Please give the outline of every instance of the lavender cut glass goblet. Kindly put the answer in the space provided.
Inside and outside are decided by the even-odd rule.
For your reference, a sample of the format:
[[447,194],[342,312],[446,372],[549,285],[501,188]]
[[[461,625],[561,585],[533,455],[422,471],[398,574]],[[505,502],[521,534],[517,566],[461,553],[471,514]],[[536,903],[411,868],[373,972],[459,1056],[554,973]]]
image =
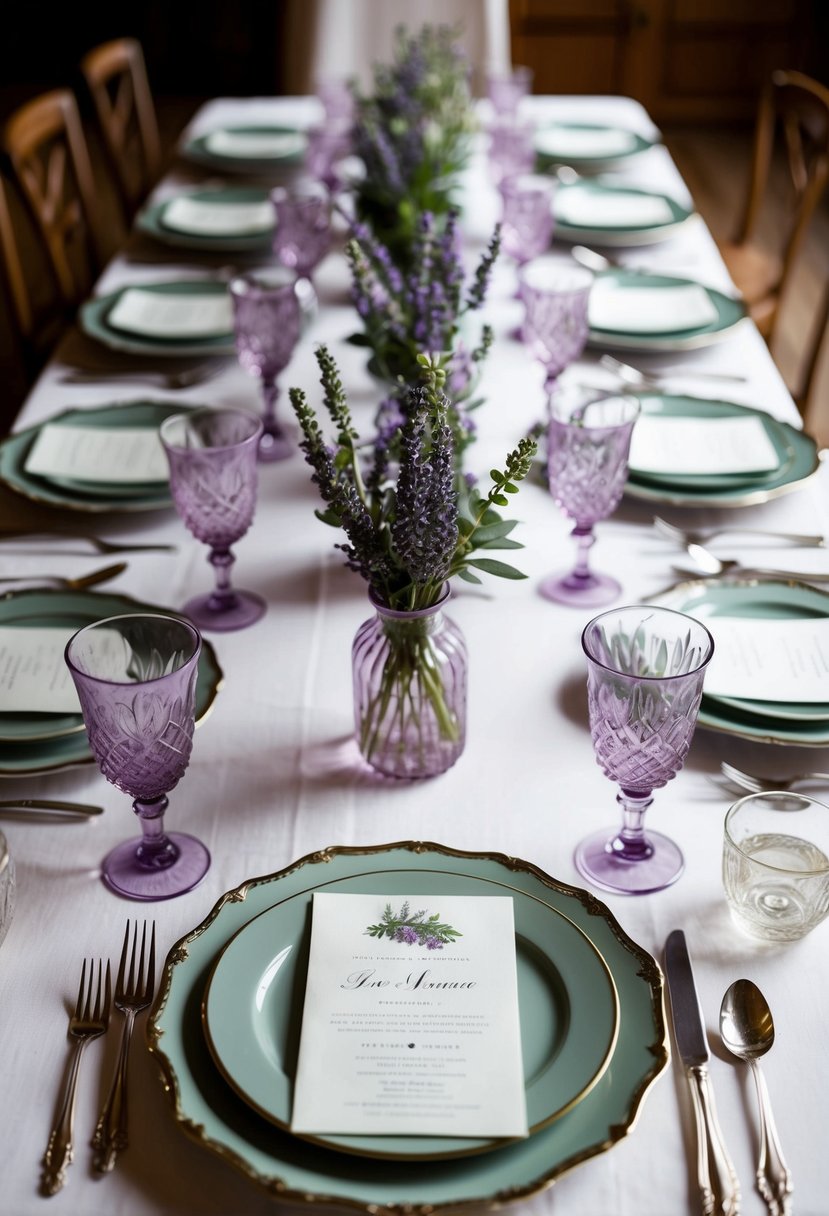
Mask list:
[[299,188],[276,187],[269,196],[276,212],[276,226],[273,241],[273,250],[280,264],[295,274],[297,278],[307,279],[331,247],[331,203],[328,195],[317,183]]
[[118,844],[104,859],[101,878],[115,892],[137,900],[165,899],[187,892],[197,885],[210,867],[210,852],[196,837],[181,833],[165,833],[163,821],[169,794],[183,776],[191,755],[194,726],[194,705],[201,637],[189,622],[160,614],[138,613],[105,619],[80,629],[68,642],[64,656],[76,688],[92,752],[105,778],[134,799],[133,808],[141,823],[142,837]]
[[531,92],[534,76],[533,69],[528,66],[516,66],[510,69],[500,70],[493,69],[487,73],[487,94],[495,112],[500,116],[514,116],[522,99]]
[[185,613],[202,629],[229,631],[247,627],[262,617],[267,604],[259,595],[231,587],[230,569],[235,559],[229,547],[249,529],[255,510],[257,486],[257,449],[263,424],[255,417],[241,410],[201,408],[185,414],[173,415],[163,422],[159,433],[170,465],[170,488],[176,508],[192,535],[210,546],[209,560],[215,570],[216,582],[213,592],[190,599],[184,606]]
[[351,157],[353,150],[353,126],[351,122],[343,120],[333,121],[328,120],[325,125],[309,128],[307,132],[307,147],[305,157],[305,168],[310,177],[323,186],[330,195],[336,194],[343,186],[346,167],[344,163]]
[[606,776],[620,785],[621,829],[603,829],[580,843],[575,854],[576,867],[585,878],[603,890],[626,894],[642,894],[662,889],[676,881],[685,866],[680,848],[666,836],[644,830],[644,820],[654,790],[667,784],[682,767],[694,733],[706,669],[715,647],[709,631],[697,620],[669,609],[638,605],[609,611],[588,622],[581,639],[588,662],[588,695],[590,727],[598,764]]
[[549,407],[548,446],[548,478],[550,490],[557,504],[574,523],[572,534],[577,546],[577,561],[571,572],[551,575],[540,584],[541,594],[555,602],[576,606],[596,607],[611,602],[621,593],[621,585],[614,578],[591,571],[588,564],[589,551],[595,541],[593,529],[596,522],[611,515],[621,499],[627,477],[629,450],[633,428],[640,411],[639,400],[632,396],[610,396],[594,389],[561,385],[554,393]]
[[519,272],[520,292],[526,308],[521,337],[546,370],[545,390],[551,394],[558,376],[582,353],[588,337],[588,304],[594,277],[590,271],[571,261],[563,261],[551,254],[534,260]]
[[502,200],[501,238],[503,250],[517,262],[521,267],[548,249],[552,238],[554,224],[553,211],[554,181],[550,178],[535,174],[526,174],[505,178],[500,185]]
[[489,139],[488,163],[491,176],[496,183],[508,177],[532,172],[535,164],[535,127],[532,123],[520,121],[513,117],[498,118],[488,129]]
[[293,273],[283,267],[273,267],[255,271],[231,280],[230,289],[233,306],[237,353],[243,367],[261,379],[264,405],[262,434],[259,439],[258,456],[260,461],[269,462],[285,459],[293,454],[295,447],[289,433],[276,416],[277,389],[276,378],[288,364],[300,335],[301,325],[301,309]]

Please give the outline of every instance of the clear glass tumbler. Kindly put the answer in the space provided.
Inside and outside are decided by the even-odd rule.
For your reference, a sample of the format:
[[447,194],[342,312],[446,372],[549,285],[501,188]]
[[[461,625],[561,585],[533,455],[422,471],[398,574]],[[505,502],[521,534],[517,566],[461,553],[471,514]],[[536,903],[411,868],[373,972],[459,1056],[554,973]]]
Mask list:
[[727,813],[724,826],[723,882],[732,918],[746,933],[760,940],[783,942],[798,940],[807,934],[829,915],[829,806],[805,795],[772,791],[748,795],[734,804]]

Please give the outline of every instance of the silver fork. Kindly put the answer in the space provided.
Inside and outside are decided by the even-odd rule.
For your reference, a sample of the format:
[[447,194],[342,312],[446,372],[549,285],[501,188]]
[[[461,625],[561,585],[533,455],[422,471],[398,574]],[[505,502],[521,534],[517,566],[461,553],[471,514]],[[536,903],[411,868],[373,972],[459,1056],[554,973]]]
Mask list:
[[652,518],[655,526],[660,533],[683,548],[693,544],[704,545],[715,538],[724,535],[746,535],[783,540],[805,547],[824,547],[826,542],[822,535],[813,535],[781,532],[731,526],[727,525],[712,529],[682,529],[657,516]]
[[108,1025],[111,995],[110,964],[106,964],[104,989],[102,993],[102,962],[98,959],[96,984],[94,960],[90,959],[87,979],[87,960],[83,963],[79,989],[75,1007],[69,1021],[68,1033],[72,1044],[70,1063],[59,1108],[43,1161],[41,1188],[45,1195],[55,1195],[66,1181],[66,1171],[73,1159],[72,1135],[76,1088],[82,1054],[87,1043],[105,1032]]
[[126,562],[119,562],[78,577],[69,577],[44,574],[23,574],[16,576],[8,576],[0,578],[0,584],[32,584],[45,585],[49,587],[70,590],[83,590],[111,580],[121,574],[128,568]]
[[218,361],[214,364],[204,364],[174,372],[99,370],[82,370],[65,372],[60,378],[62,383],[71,384],[99,384],[106,381],[153,385],[175,391],[205,383],[214,378],[227,366]]
[[136,1014],[148,1007],[153,997],[155,970],[155,922],[153,922],[148,956],[145,960],[147,922],[142,927],[140,953],[136,968],[136,953],[138,937],[138,923],[134,927],[130,946],[130,923],[128,920],[121,954],[115,990],[115,1006],[124,1016],[118,1059],[109,1094],[100,1115],[92,1141],[95,1170],[102,1174],[112,1170],[118,1153],[128,1146],[127,1075],[130,1043]]
[[726,762],[721,762],[721,772],[724,777],[735,785],[752,793],[781,790],[785,791],[793,788],[797,785],[815,782],[829,782],[829,773],[811,772],[790,775],[789,777],[767,777],[747,773]]
[[[174,551],[177,546],[161,543],[134,543],[118,541],[108,541],[95,535],[67,530],[43,531],[24,529],[0,529],[0,543],[14,543],[23,541],[53,538],[57,539],[84,542],[99,554],[108,555],[133,552]],[[39,552],[47,552],[51,550],[40,549]]]
[[616,374],[633,385],[638,384],[660,386],[668,379],[686,376],[698,379],[736,383],[745,383],[748,378],[739,374],[709,371],[687,367],[674,368],[669,372],[648,372],[624,362],[609,354],[603,354],[599,361],[600,365]]

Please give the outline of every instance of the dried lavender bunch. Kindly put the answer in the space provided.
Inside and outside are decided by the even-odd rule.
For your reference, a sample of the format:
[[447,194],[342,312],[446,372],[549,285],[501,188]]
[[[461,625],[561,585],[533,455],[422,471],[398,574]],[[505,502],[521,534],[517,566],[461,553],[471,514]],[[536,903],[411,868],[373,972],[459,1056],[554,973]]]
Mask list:
[[346,564],[364,577],[377,601],[389,608],[406,611],[432,607],[440,598],[447,580],[455,575],[479,583],[473,569],[507,578],[523,578],[521,573],[505,563],[476,555],[479,550],[518,548],[523,546],[508,537],[516,522],[502,519],[494,507],[505,505],[529,470],[537,445],[527,438],[508,456],[504,471],[492,470],[492,485],[486,497],[473,489],[458,489],[455,473],[454,437],[450,423],[450,403],[444,391],[447,373],[439,358],[420,355],[421,384],[410,389],[403,409],[388,431],[367,448],[360,443],[334,360],[325,346],[317,350],[325,408],[337,432],[334,447],[327,445],[315,413],[300,389],[290,389],[290,398],[302,431],[301,447],[326,506],[318,518],[345,531],[347,542],[338,546],[346,555]]
[[426,210],[440,214],[449,207],[453,185],[469,154],[469,136],[474,127],[466,57],[456,44],[459,30],[445,26],[425,26],[414,36],[401,27],[397,30],[393,63],[375,66],[372,92],[364,97],[355,89],[354,147],[366,166],[365,178],[357,190],[357,213],[371,220],[374,230],[396,236],[413,234],[418,215]]
[[477,371],[487,356],[493,337],[491,328],[483,324],[477,345],[471,349],[458,337],[463,316],[482,308],[500,245],[500,227],[496,227],[471,279],[467,284],[459,240],[457,211],[451,209],[441,232],[429,212],[420,216],[413,244],[410,270],[403,274],[394,263],[389,251],[363,224],[357,224],[346,252],[352,269],[352,299],[363,324],[363,332],[352,337],[351,342],[371,348],[373,370],[383,378],[401,385],[404,397],[410,385],[417,383],[421,373],[418,357],[423,349],[440,356],[452,405],[450,420],[454,435],[457,465],[475,431],[467,412],[480,403],[471,401]]

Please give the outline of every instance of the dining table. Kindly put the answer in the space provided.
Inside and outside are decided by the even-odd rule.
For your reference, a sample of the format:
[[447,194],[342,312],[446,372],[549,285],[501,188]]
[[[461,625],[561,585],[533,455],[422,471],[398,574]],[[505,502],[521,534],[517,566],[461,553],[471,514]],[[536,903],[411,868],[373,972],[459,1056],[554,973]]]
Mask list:
[[[509,556],[526,577],[453,585],[448,614],[462,629],[469,651],[468,739],[458,762],[440,776],[419,780],[384,779],[362,762],[353,733],[351,646],[358,627],[372,612],[362,581],[346,568],[336,532],[314,515],[321,503],[301,451],[289,459],[260,466],[256,516],[236,552],[235,580],[267,601],[264,617],[246,630],[206,633],[223,675],[210,711],[197,727],[190,766],[170,797],[169,827],[199,836],[213,858],[203,882],[184,896],[142,905],[118,898],[100,882],[101,857],[135,830],[127,795],[107,783],[92,759],[53,771],[4,773],[0,798],[60,798],[100,804],[105,813],[88,821],[53,823],[19,817],[0,822],[16,867],[16,903],[10,928],[0,950],[0,1141],[4,1146],[0,1211],[18,1216],[53,1210],[79,1216],[254,1216],[321,1205],[379,1212],[385,1205],[343,1191],[336,1151],[305,1187],[256,1170],[188,1112],[164,1059],[164,1034],[147,1047],[147,1014],[139,1014],[130,1058],[129,1143],[109,1175],[95,1175],[88,1145],[114,1067],[120,1018],[85,1053],[77,1096],[74,1160],[63,1189],[51,1199],[39,1194],[40,1169],[67,1057],[66,1029],[83,957],[104,957],[116,968],[127,918],[153,918],[158,942],[157,991],[163,994],[193,932],[228,893],[310,857],[323,868],[338,849],[429,841],[451,852],[519,859],[570,888],[585,888],[572,859],[579,840],[616,820],[615,788],[596,763],[589,727],[582,631],[596,610],[553,604],[538,592],[543,577],[573,564],[569,524],[536,469],[509,502],[522,548]],[[710,1071],[721,1123],[741,1185],[743,1216],[767,1211],[754,1183],[759,1121],[750,1071],[727,1054],[719,1039],[720,1000],[734,979],[750,978],[763,990],[773,1011],[777,1039],[763,1066],[792,1177],[797,1216],[826,1216],[829,1177],[821,1146],[829,1112],[824,1074],[829,1046],[829,928],[825,923],[794,944],[763,943],[744,934],[730,918],[720,877],[724,816],[739,794],[718,779],[723,760],[761,774],[829,768],[829,748],[776,744],[700,722],[682,770],[656,795],[647,820],[679,843],[687,864],[677,883],[654,894],[623,896],[593,891],[620,932],[652,959],[657,1021],[665,1031],[650,1047],[655,1067],[624,1118],[601,1142],[551,1177],[501,1179],[463,1194],[457,1204],[473,1212],[510,1202],[521,1216],[693,1216],[700,1211],[691,1095],[673,1043],[661,970],[667,936],[679,927],[686,935],[711,1052]],[[31,502],[3,487],[4,523],[33,533],[19,541],[0,537],[0,577],[77,576],[105,563],[82,540],[33,535],[48,527],[170,549],[124,553],[125,571],[102,590],[175,611],[212,580],[205,552],[170,505],[139,511],[72,512]],[[829,536],[829,470],[825,463],[788,492],[740,507],[682,506],[627,494],[612,517],[598,524],[592,562],[622,584],[622,603],[648,603],[682,580],[671,568],[688,557],[653,527],[654,514],[686,527],[739,526]],[[671,195],[692,214],[666,241],[614,251],[628,266],[691,278],[731,297],[734,290],[714,242],[653,122],[639,103],[625,96],[526,98],[526,113],[536,121],[614,125],[641,135],[643,148],[615,171],[615,181]],[[523,318],[514,262],[501,255],[481,315],[496,335],[480,381],[475,437],[465,464],[483,479],[545,414],[544,371],[516,335]],[[73,331],[63,339],[20,410],[13,432],[38,425],[59,412],[138,400],[259,410],[259,383],[229,354],[211,379],[187,387],[131,383],[117,373],[79,384],[68,378],[94,341]],[[690,349],[620,353],[639,367],[668,375],[672,391],[747,405],[799,430],[801,418],[759,332],[746,318],[715,342]],[[289,387],[301,388],[316,409],[322,402],[315,348],[325,342],[337,360],[357,428],[368,437],[384,388],[368,371],[365,348],[347,341],[358,328],[340,227],[335,245],[312,276],[318,302],[280,379],[279,414],[290,422]],[[98,298],[128,284],[227,278],[256,260],[249,252],[209,256],[135,232],[95,285]],[[219,128],[270,125],[303,130],[321,120],[313,97],[219,98],[200,107],[180,146]],[[470,272],[500,215],[482,129],[461,182],[461,226]],[[754,565],[826,574],[826,552],[736,535],[719,540],[716,553]],[[178,156],[149,203],[198,187],[242,182],[206,162]],[[564,376],[611,388],[617,383],[591,342]],[[412,1212],[448,1206],[415,1193]],[[424,1187],[436,1164],[417,1162]],[[244,900],[239,895],[232,911],[243,924]]]

